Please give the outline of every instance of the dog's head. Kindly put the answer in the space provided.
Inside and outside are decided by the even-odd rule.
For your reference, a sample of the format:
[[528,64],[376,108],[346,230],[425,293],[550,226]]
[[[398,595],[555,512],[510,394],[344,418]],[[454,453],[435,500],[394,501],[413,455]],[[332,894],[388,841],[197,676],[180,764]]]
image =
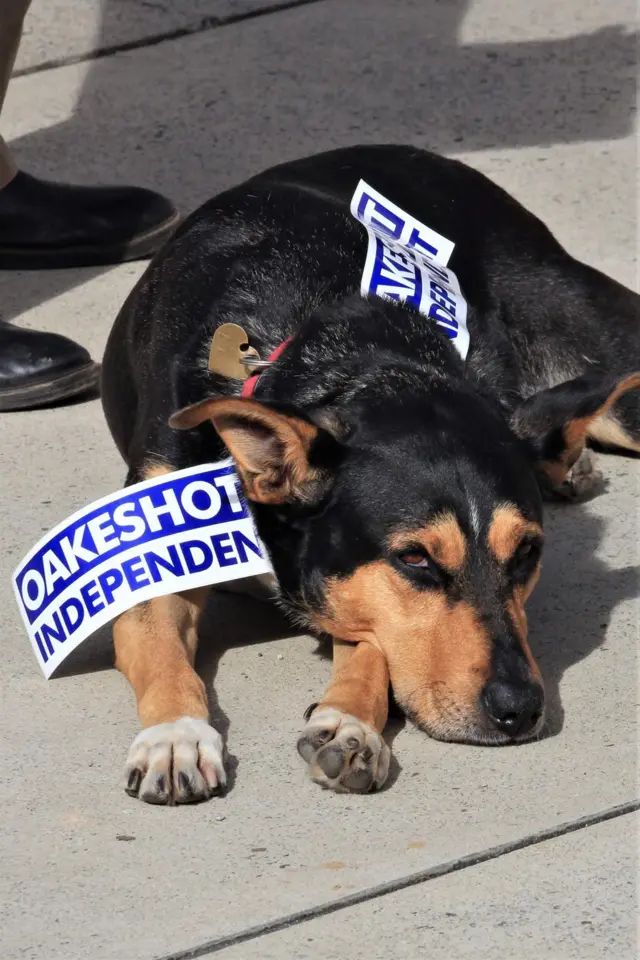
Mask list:
[[377,646],[386,656],[396,700],[418,725],[436,738],[478,743],[502,743],[534,736],[543,724],[544,696],[541,675],[528,647],[525,604],[539,577],[543,538],[539,474],[560,485],[583,448],[590,424],[609,408],[622,391],[640,383],[640,376],[621,381],[586,376],[541,393],[520,404],[511,421],[464,381],[434,380],[426,384],[412,370],[386,371],[384,389],[362,393],[349,411],[302,414],[236,398],[206,400],[173,416],[171,425],[185,429],[210,419],[235,461],[246,495],[253,503],[258,531],[268,548],[289,612],[317,632]]

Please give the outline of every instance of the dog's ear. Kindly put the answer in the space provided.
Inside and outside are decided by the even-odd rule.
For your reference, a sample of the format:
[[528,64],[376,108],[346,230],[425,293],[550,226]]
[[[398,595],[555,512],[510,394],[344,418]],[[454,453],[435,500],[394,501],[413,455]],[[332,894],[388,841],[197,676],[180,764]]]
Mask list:
[[511,420],[512,430],[532,447],[539,469],[553,485],[562,484],[571,468],[583,450],[592,424],[607,412],[624,393],[640,386],[640,372],[624,377],[607,374],[589,373],[531,396],[516,408]]
[[178,429],[188,429],[210,420],[233,458],[248,498],[259,503],[276,504],[295,500],[311,503],[317,502],[331,483],[331,466],[336,461],[338,443],[327,431],[300,417],[280,412],[253,400],[236,398],[207,399],[175,413],[169,420],[169,425]]

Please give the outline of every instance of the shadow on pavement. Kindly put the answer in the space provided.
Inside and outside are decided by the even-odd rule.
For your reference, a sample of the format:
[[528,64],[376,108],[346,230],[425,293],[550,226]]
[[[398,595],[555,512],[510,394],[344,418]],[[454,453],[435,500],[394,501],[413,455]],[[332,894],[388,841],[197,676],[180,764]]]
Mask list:
[[[445,153],[617,139],[629,135],[635,108],[636,36],[621,25],[561,38],[495,43],[465,43],[459,38],[470,0],[397,0],[392,4],[367,0],[325,0],[286,11],[273,11],[251,21],[225,26],[181,40],[92,61],[71,119],[26,135],[11,144],[24,168],[40,175],[84,182],[138,182],[164,191],[189,210],[215,193],[269,165],[299,156],[358,142],[410,142]],[[10,318],[87,280],[96,270],[50,272],[2,278],[6,316]],[[97,49],[122,39],[123,3],[104,0]],[[485,29],[505,31],[495,19]]]
[[607,631],[615,608],[621,603],[638,595],[640,583],[640,567],[635,566],[613,569],[595,555],[603,532],[604,521],[588,513],[586,508],[569,504],[547,507],[545,528],[547,541],[541,580],[529,603],[530,647],[540,667],[545,684],[547,705],[546,734],[552,736],[560,732],[565,721],[560,689],[565,672],[591,654],[605,643]]

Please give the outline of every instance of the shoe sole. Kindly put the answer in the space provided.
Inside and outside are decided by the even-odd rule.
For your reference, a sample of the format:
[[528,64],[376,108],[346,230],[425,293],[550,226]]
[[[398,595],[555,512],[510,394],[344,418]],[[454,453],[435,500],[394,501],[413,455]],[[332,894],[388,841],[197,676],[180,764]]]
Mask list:
[[127,243],[109,246],[43,247],[15,247],[0,245],[0,270],[31,270],[113,265],[139,259],[149,259],[168,240],[182,220],[182,215],[177,211],[174,216],[160,225],[145,233],[137,236]]
[[94,389],[99,385],[100,375],[100,367],[97,363],[91,362],[63,374],[34,382],[23,386],[0,388],[0,412],[32,409],[45,406],[80,395]]

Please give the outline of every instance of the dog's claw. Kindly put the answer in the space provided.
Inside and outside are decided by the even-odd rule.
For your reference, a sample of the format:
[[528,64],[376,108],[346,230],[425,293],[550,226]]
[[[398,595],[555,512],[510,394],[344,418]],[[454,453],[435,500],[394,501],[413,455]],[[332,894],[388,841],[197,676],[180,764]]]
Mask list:
[[339,792],[351,792],[364,793],[378,789],[384,784],[388,775],[390,756],[390,749],[379,734],[367,724],[352,716],[331,708],[320,708],[311,717],[297,743],[298,752],[308,765],[311,778],[324,787]]
[[142,778],[142,775],[140,770],[136,768],[132,770],[129,774],[126,787],[126,791],[133,796],[137,795]]
[[172,723],[160,724],[143,730],[135,739],[130,749],[125,770],[125,789],[127,793],[149,803],[160,804],[191,803],[207,799],[226,785],[226,778],[223,760],[223,743],[219,733],[203,720],[184,717]]

